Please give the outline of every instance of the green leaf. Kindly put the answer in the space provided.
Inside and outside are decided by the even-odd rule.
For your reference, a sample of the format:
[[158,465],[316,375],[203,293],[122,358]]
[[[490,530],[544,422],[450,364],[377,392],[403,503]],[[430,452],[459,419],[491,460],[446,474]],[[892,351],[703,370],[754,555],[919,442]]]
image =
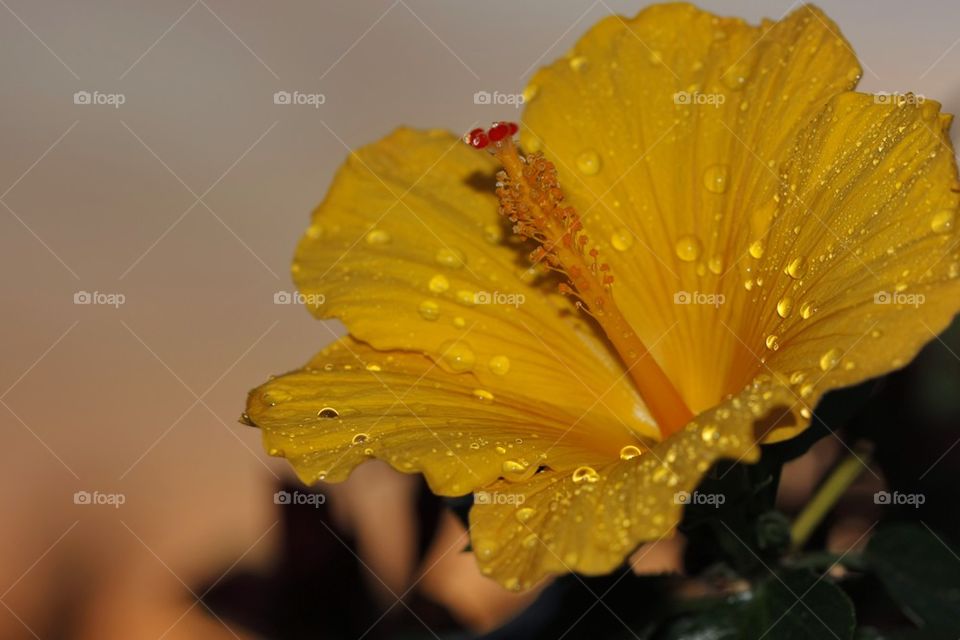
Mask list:
[[746,629],[743,637],[756,638],[762,637],[780,640],[821,640],[833,638],[848,640],[853,636],[856,622],[853,606],[846,594],[830,581],[808,570],[783,570],[758,584],[755,590],[755,596],[745,618]]
[[919,626],[930,629],[956,632],[960,627],[960,553],[946,545],[947,541],[924,526],[910,523],[900,523],[883,527],[875,533],[868,544],[864,557],[868,565],[884,585],[891,597],[898,603],[905,614]]

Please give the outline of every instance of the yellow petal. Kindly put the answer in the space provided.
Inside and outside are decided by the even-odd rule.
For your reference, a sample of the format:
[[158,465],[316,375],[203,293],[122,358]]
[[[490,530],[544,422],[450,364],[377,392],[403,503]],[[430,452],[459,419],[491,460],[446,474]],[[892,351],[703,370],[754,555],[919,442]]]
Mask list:
[[[763,210],[776,191],[776,165],[788,150],[797,132],[830,96],[853,87],[861,72],[854,56],[836,26],[816,8],[804,5],[782,22],[751,26],[738,19],[716,17],[685,3],[651,6],[632,20],[612,16],[593,27],[565,58],[538,72],[530,83],[537,89],[524,114],[521,142],[528,151],[540,149],[558,165],[564,190],[585,219],[585,230],[612,268],[616,301],[646,344],[654,344],[675,321],[678,326],[652,349],[660,365],[678,387],[694,414],[716,404],[725,394],[740,390],[751,378],[726,366],[744,353],[723,326],[740,312],[730,304],[730,289],[743,287],[736,263],[763,228],[768,214]],[[675,294],[726,294],[727,302],[719,310],[708,304],[674,305]]]
[[402,350],[426,353],[448,372],[472,372],[480,386],[504,385],[534,397],[544,397],[578,416],[585,411],[639,434],[655,435],[653,423],[616,357],[556,292],[556,285],[530,270],[527,255],[532,247],[520,244],[497,213],[498,205],[492,193],[495,166],[488,154],[476,152],[448,133],[401,130],[353,154],[336,178],[325,201],[315,211],[313,223],[298,248],[293,269],[296,282],[307,300],[324,301],[311,308],[319,317],[339,317],[353,336],[381,350]]
[[573,571],[590,575],[605,574],[618,566],[639,543],[667,536],[679,522],[686,495],[694,491],[707,468],[720,457],[755,461],[758,456],[757,433],[769,429],[772,423],[796,422],[796,403],[790,390],[774,378],[759,379],[746,390],[700,416],[675,436],[638,456],[571,471],[544,471],[522,485],[500,482],[475,495],[475,503],[470,514],[472,544],[482,571],[512,589],[527,589],[547,575]]
[[[828,389],[852,384],[902,366],[948,324],[960,306],[960,261],[955,227],[959,200],[955,157],[937,103],[907,96],[897,100],[849,92],[837,97],[802,131],[783,170],[780,205],[768,235],[766,254],[754,264],[755,272],[768,283],[744,303],[752,312],[731,330],[754,348],[768,336],[775,335],[780,348],[766,351],[766,366],[793,379],[795,392],[810,406]],[[794,434],[787,429],[776,436],[782,438]]]
[[422,472],[434,493],[460,496],[503,477],[517,482],[531,477],[542,464],[561,470],[614,458],[625,443],[642,444],[618,423],[597,422],[588,415],[567,413],[553,404],[511,388],[509,384],[481,387],[475,375],[446,373],[422,355],[405,352],[380,352],[346,337],[318,354],[306,368],[277,377],[249,393],[247,408],[248,419],[262,429],[264,445],[271,455],[287,457],[304,483],[343,481],[357,464],[372,458],[381,458],[402,472]]

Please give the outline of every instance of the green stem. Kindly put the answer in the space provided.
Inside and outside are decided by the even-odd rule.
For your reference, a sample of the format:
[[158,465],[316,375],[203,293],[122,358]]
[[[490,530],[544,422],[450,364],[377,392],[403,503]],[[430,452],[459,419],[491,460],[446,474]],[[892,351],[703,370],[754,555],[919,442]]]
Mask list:
[[804,547],[809,538],[824,518],[832,509],[839,499],[867,466],[863,459],[864,454],[851,453],[836,466],[809,502],[795,520],[791,528],[792,550],[798,550]]

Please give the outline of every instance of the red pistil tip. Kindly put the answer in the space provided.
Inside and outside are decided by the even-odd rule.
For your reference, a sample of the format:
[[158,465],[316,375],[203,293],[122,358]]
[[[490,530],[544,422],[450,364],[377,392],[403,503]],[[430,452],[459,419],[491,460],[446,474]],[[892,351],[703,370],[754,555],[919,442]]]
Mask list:
[[465,143],[476,149],[483,149],[492,143],[497,144],[506,139],[511,137],[517,133],[519,129],[517,123],[501,121],[495,123],[486,131],[480,128],[473,129],[464,136]]

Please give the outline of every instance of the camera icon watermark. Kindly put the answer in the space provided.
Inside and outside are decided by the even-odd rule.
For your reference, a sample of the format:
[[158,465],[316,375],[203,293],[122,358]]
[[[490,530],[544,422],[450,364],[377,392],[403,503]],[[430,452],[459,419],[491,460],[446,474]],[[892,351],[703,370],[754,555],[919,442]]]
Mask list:
[[896,491],[890,492],[884,491],[874,492],[874,503],[878,505],[911,506],[917,509],[926,502],[925,494],[919,493],[903,493]]
[[105,493],[98,491],[91,492],[83,490],[79,490],[73,494],[73,503],[77,505],[101,505],[112,506],[116,509],[126,503],[126,496],[122,493]]
[[479,105],[506,106],[511,106],[518,109],[524,104],[524,98],[522,93],[502,93],[498,91],[489,92],[481,90],[474,93],[473,98],[474,104]]
[[692,292],[682,291],[678,291],[673,294],[673,303],[679,305],[704,305],[713,306],[717,308],[725,303],[725,295],[718,293],[709,294],[696,291]]
[[923,104],[926,100],[925,95],[910,93],[888,92],[879,92],[873,96],[875,104],[886,104],[899,106],[908,105],[918,105]]
[[99,91],[88,91],[82,90],[73,93],[73,103],[77,105],[111,106],[117,109],[126,102],[126,96],[122,93],[103,93]]
[[318,110],[326,101],[326,96],[321,93],[308,93],[297,91],[290,92],[281,90],[273,93],[273,103],[276,105],[302,105],[311,106]]
[[117,309],[124,304],[126,300],[125,295],[121,293],[112,293],[95,291],[91,292],[85,291],[76,291],[73,296],[73,303],[76,305],[95,305],[112,306]]
[[874,304],[883,305],[891,305],[889,304],[911,306],[916,308],[925,303],[925,295],[917,293],[908,293],[893,291],[879,291],[874,294]]
[[325,295],[316,293],[304,294],[298,291],[278,291],[273,294],[273,303],[279,305],[289,305],[294,304],[315,307],[319,307],[325,303]]
[[517,506],[522,505],[525,501],[525,495],[518,493],[511,493],[479,491],[474,493],[474,503],[484,505],[512,505]]
[[323,493],[303,492],[297,490],[291,491],[281,490],[274,493],[273,498],[274,505],[299,505],[310,506],[317,508],[326,503],[326,497]]
[[712,106],[717,109],[726,102],[726,96],[722,93],[711,93],[679,91],[673,94],[673,100],[674,104],[684,106]]
[[497,291],[490,292],[486,291],[479,291],[474,293],[473,298],[473,303],[477,305],[487,305],[491,304],[502,305],[507,305],[517,307],[525,303],[525,295],[521,293],[509,293]]
[[696,491],[692,492],[683,491],[679,491],[674,494],[674,503],[680,505],[704,505],[718,508],[726,502],[726,496],[721,493],[704,493]]

